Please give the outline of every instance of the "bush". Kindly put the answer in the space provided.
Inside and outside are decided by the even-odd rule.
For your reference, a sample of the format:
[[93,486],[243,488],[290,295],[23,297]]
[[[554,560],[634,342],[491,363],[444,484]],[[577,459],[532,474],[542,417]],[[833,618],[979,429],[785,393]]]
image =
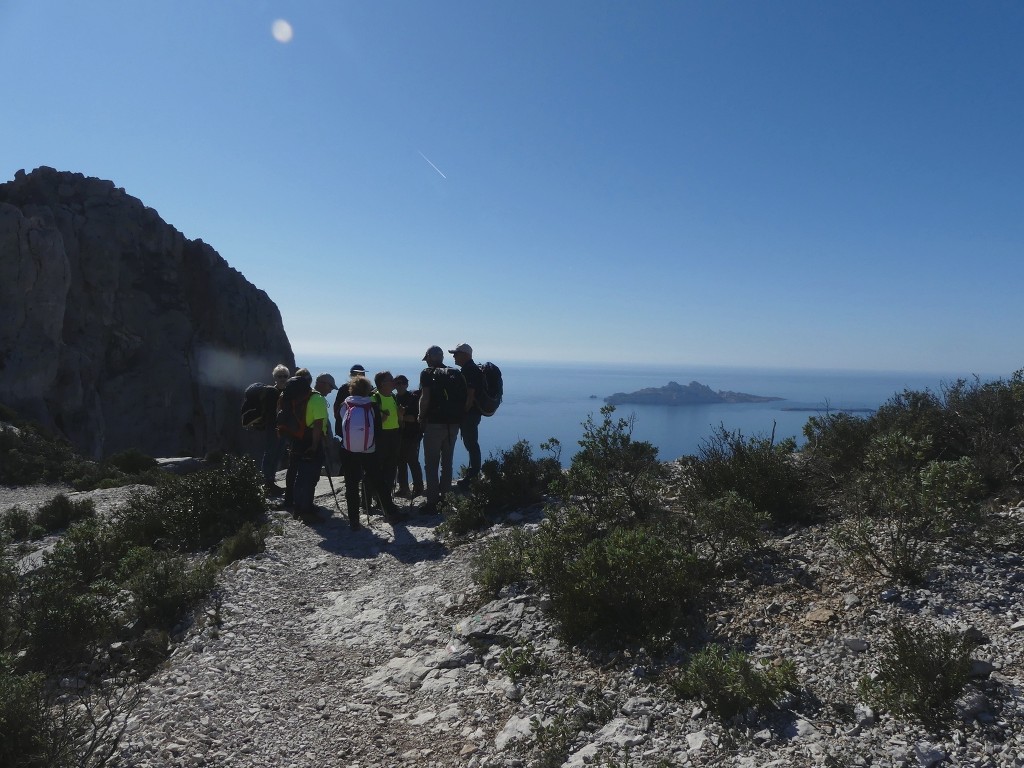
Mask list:
[[770,707],[786,690],[795,690],[798,684],[793,662],[786,661],[777,666],[763,669],[753,664],[747,655],[738,650],[728,652],[720,646],[712,644],[695,654],[676,677],[669,682],[680,698],[701,700],[719,718],[726,720],[742,713],[748,709]]
[[257,527],[252,522],[245,522],[236,534],[227,538],[221,543],[218,556],[219,562],[223,565],[263,552],[266,548],[266,540],[270,528],[266,525]]
[[486,509],[483,497],[475,493],[465,496],[450,493],[445,495],[439,508],[444,513],[444,520],[439,527],[439,532],[444,536],[461,537],[472,531],[486,527],[488,523],[486,515]]
[[0,536],[0,653],[7,649],[10,635],[15,626],[15,601],[18,591],[18,578],[17,571],[12,560],[6,551],[6,542],[3,536]]
[[153,458],[135,449],[130,449],[110,456],[107,460],[107,463],[127,475],[132,475],[141,474],[158,467],[158,462]]
[[922,626],[915,628],[901,620],[892,625],[882,649],[878,676],[873,680],[864,677],[860,684],[860,691],[865,700],[900,716],[915,718],[930,726],[940,725],[948,721],[955,711],[954,704],[968,681],[971,663],[970,654],[974,646],[965,633],[950,631]]
[[191,610],[193,606],[213,588],[215,581],[215,564],[207,559],[195,566],[184,556],[153,551],[151,556],[127,581],[126,585],[132,594],[134,603],[134,611],[146,627],[160,629],[173,627]]
[[546,519],[533,539],[529,560],[539,583],[551,595],[550,611],[568,641],[588,640],[611,645],[639,641],[661,645],[688,629],[695,600],[704,590],[707,571],[695,557],[684,552],[675,536],[663,526],[615,527],[602,537],[591,538],[586,526],[579,524],[579,514],[570,511],[560,517]]
[[194,550],[208,548],[237,531],[245,522],[255,522],[267,511],[262,478],[253,462],[248,458],[239,459],[231,457],[217,467],[182,477],[170,475],[152,492],[133,494],[117,515],[117,523],[126,539],[135,544],[146,545],[155,543]]
[[975,502],[982,487],[969,458],[953,461],[927,461],[926,457],[933,453],[930,439],[916,440],[901,433],[886,433],[874,439],[865,459],[865,470],[854,483],[844,505],[850,516],[836,531],[838,543],[864,566],[892,581],[909,584],[920,584],[934,563],[936,540],[962,522],[977,520],[978,507]]
[[502,652],[499,658],[502,668],[514,683],[528,676],[546,674],[549,670],[549,665],[545,659],[539,655],[533,644],[528,642],[524,645],[509,647]]
[[734,491],[729,491],[724,496],[711,500],[693,494],[685,501],[681,525],[688,541],[688,550],[719,569],[737,564],[760,546],[764,538],[763,529],[769,520],[767,514],[758,511],[751,502]]
[[472,560],[474,579],[486,592],[496,597],[504,586],[528,581],[529,571],[527,558],[530,545],[530,536],[520,528],[515,528],[506,534],[500,535],[490,540],[487,544]]
[[55,738],[55,725],[50,716],[44,691],[45,680],[39,673],[18,675],[9,658],[0,656],[0,736],[0,766],[16,766],[28,768],[48,768],[70,764],[70,755],[60,750]]
[[698,455],[698,461],[692,464],[690,472],[696,492],[705,499],[715,500],[732,492],[749,501],[757,511],[768,514],[776,525],[805,520],[810,508],[809,487],[795,460],[796,442],[790,438],[777,444],[770,438],[760,436],[744,438],[740,431],[731,432],[721,426],[702,443]]
[[490,509],[517,508],[528,506],[542,501],[553,481],[562,476],[559,460],[553,456],[534,460],[529,442],[521,439],[510,448],[502,450],[483,462],[480,475],[473,485],[473,493],[483,497],[485,505]]
[[608,525],[648,519],[664,511],[660,501],[665,471],[657,456],[657,448],[648,442],[631,440],[633,418],[613,420],[614,406],[607,405],[601,408],[602,419],[599,424],[590,415],[583,424],[584,434],[579,441],[580,451],[573,457],[569,469],[553,483],[552,490],[566,502],[571,501],[592,518]]
[[48,532],[52,532],[65,529],[73,522],[95,516],[95,505],[92,499],[82,499],[72,500],[64,494],[58,494],[54,498],[40,506],[36,514],[36,522]]
[[876,434],[877,426],[874,420],[840,412],[810,417],[803,427],[806,443],[802,450],[807,472],[822,490],[833,491],[842,489],[851,474],[860,470],[872,438]]
[[19,506],[14,506],[7,509],[0,520],[0,528],[13,540],[20,541],[29,538],[35,521],[35,515]]

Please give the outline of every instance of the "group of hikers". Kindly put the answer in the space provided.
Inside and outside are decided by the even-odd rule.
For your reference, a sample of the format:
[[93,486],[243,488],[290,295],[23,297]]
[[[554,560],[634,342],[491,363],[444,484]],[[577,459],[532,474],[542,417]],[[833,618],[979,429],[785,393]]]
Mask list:
[[[273,385],[253,384],[247,389],[242,408],[242,425],[267,432],[261,468],[268,497],[283,498],[283,505],[299,517],[314,513],[315,488],[323,470],[330,476],[343,475],[349,523],[353,531],[361,528],[360,512],[364,505],[368,515],[374,502],[389,522],[400,514],[394,495],[407,499],[427,498],[419,512],[436,515],[440,498],[452,488],[454,447],[460,433],[470,461],[456,488],[466,487],[481,470],[480,417],[493,414],[502,396],[500,372],[494,364],[476,365],[471,345],[462,343],[450,350],[457,368],[445,364],[443,348],[435,345],[426,349],[417,389],[410,390],[408,377],[381,370],[370,379],[363,365],[351,365],[348,380],[339,387],[332,373],[321,373],[314,379],[305,367],[292,372],[283,364],[272,369]],[[276,475],[286,453],[288,458],[285,487],[277,486]],[[335,390],[333,430],[325,397]],[[422,444],[423,466],[418,459]]]

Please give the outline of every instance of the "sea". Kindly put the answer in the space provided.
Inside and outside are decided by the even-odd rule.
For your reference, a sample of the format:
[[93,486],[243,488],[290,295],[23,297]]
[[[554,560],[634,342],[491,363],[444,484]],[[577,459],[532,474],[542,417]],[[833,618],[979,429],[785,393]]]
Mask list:
[[[631,421],[633,438],[653,443],[663,461],[696,454],[719,426],[748,437],[773,435],[776,441],[793,436],[801,446],[804,442],[803,428],[810,416],[845,410],[866,416],[904,389],[937,391],[960,378],[974,380],[973,372],[944,373],[786,369],[698,366],[528,363],[502,363],[496,360],[503,373],[504,399],[496,414],[482,420],[479,435],[484,460],[522,440],[528,441],[536,458],[547,455],[539,446],[553,437],[561,444],[560,462],[567,467],[577,449],[588,416],[599,422],[605,396],[665,385],[672,380],[684,385],[696,381],[717,390],[783,398],[773,402],[674,406],[650,405],[618,405],[613,416]],[[332,373],[340,385],[352,364],[364,365],[369,375],[382,369],[407,376],[414,390],[424,363],[417,361],[366,358],[352,359],[320,355],[299,357],[298,364],[309,368],[312,374]],[[460,441],[455,453],[455,468],[467,464],[467,455]],[[1000,375],[978,376],[983,381],[999,379]]]

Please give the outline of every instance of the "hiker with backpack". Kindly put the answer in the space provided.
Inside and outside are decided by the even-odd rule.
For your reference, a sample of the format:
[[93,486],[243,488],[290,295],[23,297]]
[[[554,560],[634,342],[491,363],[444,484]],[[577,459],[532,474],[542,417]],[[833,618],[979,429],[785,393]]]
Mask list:
[[257,382],[246,388],[241,409],[241,423],[244,428],[252,430],[260,430],[265,433],[263,454],[261,460],[261,473],[263,477],[266,495],[271,498],[281,496],[284,490],[276,485],[276,474],[287,445],[287,439],[278,435],[276,428],[276,412],[278,398],[290,375],[288,368],[281,363],[272,370],[274,385],[269,385]]
[[483,375],[479,367],[474,361],[472,347],[467,343],[461,343],[449,351],[453,356],[455,364],[459,366],[467,385],[467,396],[460,427],[463,443],[468,455],[469,463],[465,476],[456,483],[456,488],[465,489],[480,472],[482,460],[479,438],[479,427],[482,415],[476,399],[476,393],[484,394],[485,388]]
[[376,492],[381,507],[387,514],[397,515],[399,510],[392,497],[399,462],[401,410],[394,396],[395,383],[391,371],[381,371],[374,376],[376,387],[371,396],[378,407],[381,417],[381,429],[376,435],[376,450],[378,465],[378,481]]
[[312,376],[307,369],[301,368],[286,383],[279,400],[277,414],[277,432],[289,440],[290,455],[285,494],[286,504],[291,501],[296,516],[313,514],[315,490],[323,463],[325,441],[329,430],[326,401],[322,392],[334,390],[334,379],[328,374],[323,374],[317,378],[317,390],[312,387]]
[[[410,391],[408,387],[409,382],[406,376],[401,374],[394,379],[397,392],[395,398],[400,408],[401,423],[399,461],[397,473],[398,493],[400,497],[412,499],[422,495],[424,491],[422,467],[419,460],[419,452],[423,434],[418,418],[420,390]],[[410,474],[413,480],[411,490],[409,483]]]
[[429,514],[437,514],[440,497],[450,490],[453,473],[453,460],[455,443],[466,407],[467,397],[467,382],[459,369],[446,366],[443,359],[444,351],[437,345],[429,347],[423,359],[428,365],[420,374],[420,387],[419,420],[424,430],[423,443],[427,502],[422,511]]
[[379,483],[376,450],[376,436],[380,430],[381,418],[379,405],[371,397],[373,387],[369,380],[363,376],[356,375],[351,378],[346,386],[349,394],[342,402],[337,423],[337,432],[342,441],[342,463],[345,480],[345,494],[350,528],[354,531],[360,529],[360,482],[364,483],[370,492],[375,491]]

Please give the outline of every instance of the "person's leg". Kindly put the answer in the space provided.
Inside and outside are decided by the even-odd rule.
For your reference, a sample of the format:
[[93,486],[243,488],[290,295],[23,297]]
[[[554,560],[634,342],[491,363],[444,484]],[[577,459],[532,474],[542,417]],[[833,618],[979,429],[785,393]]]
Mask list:
[[413,441],[409,435],[401,434],[399,444],[399,458],[396,473],[396,477],[398,488],[398,494],[401,496],[408,496],[410,490],[409,481],[409,461],[408,456],[410,444]]
[[482,460],[478,436],[479,426],[482,416],[481,412],[474,410],[465,415],[461,425],[462,439],[469,458],[469,464],[464,479],[469,480],[476,477],[480,472]]
[[361,466],[354,454],[342,449],[342,463],[344,475],[346,505],[350,526],[354,529],[359,528],[360,510],[360,494]]
[[413,495],[422,495],[424,491],[423,471],[419,459],[420,445],[422,441],[422,435],[417,435],[414,440],[410,440],[410,447],[407,456],[408,464],[412,479],[413,484],[412,491]]
[[294,495],[296,476],[300,462],[298,456],[300,452],[300,448],[294,442],[290,442],[288,448],[288,464],[287,468],[284,498],[284,506],[293,506],[295,502]]
[[424,432],[423,441],[424,463],[426,486],[426,498],[428,505],[436,505],[439,498],[439,468],[441,461],[442,442],[447,434],[447,425],[439,424],[426,424]]
[[451,489],[453,473],[453,459],[455,446],[459,433],[459,425],[454,423],[449,425],[441,425],[441,452],[440,461],[441,467],[438,496],[448,493]]

